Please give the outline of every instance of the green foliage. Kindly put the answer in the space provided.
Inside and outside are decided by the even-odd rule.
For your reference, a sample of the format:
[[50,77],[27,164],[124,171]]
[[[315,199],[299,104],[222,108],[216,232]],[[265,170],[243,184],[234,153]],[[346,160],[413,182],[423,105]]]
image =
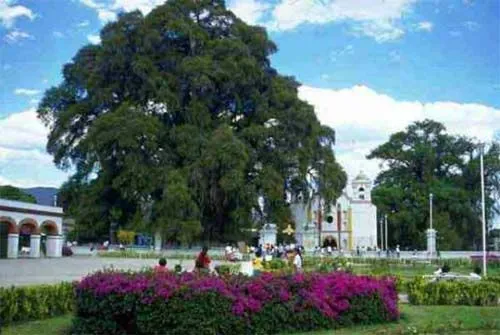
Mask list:
[[72,283],[62,283],[55,285],[44,285],[20,287],[0,288],[0,321],[2,325],[29,320],[37,320],[69,313],[73,310],[74,296]]
[[218,274],[222,276],[232,275],[236,275],[240,273],[241,268],[241,264],[223,264],[216,266],[215,269]]
[[[88,45],[79,50],[71,62],[63,67],[63,83],[46,91],[37,113],[50,129],[47,148],[59,168],[73,167],[75,172],[63,187],[62,200],[79,225],[79,237],[100,237],[108,233],[112,224],[144,230],[161,230],[164,235],[187,244],[200,236],[205,240],[226,239],[237,240],[243,229],[252,226],[255,218],[281,223],[291,217],[284,196],[287,192],[308,194],[314,186],[326,201],[336,199],[345,185],[346,175],[335,159],[332,149],[335,139],[334,130],[319,123],[312,106],[298,98],[298,84],[293,78],[281,75],[271,66],[270,57],[277,49],[263,28],[247,25],[226,8],[224,0],[171,0],[144,16],[138,11],[125,14],[102,28],[100,45]],[[264,200],[264,211],[257,205],[260,197]]]
[[2,199],[18,201],[37,204],[36,203],[36,198],[31,195],[13,186],[7,186],[0,186],[0,198]]
[[409,300],[411,304],[420,305],[463,305],[486,306],[495,306],[499,304],[500,294],[500,284],[483,280],[478,282],[458,281],[447,280],[435,282],[429,282],[419,277],[407,284]]
[[117,234],[118,241],[123,244],[128,245],[134,243],[135,233],[134,231],[120,230],[119,230]]
[[289,267],[289,262],[286,262],[288,261],[277,258],[273,258],[272,260],[263,262],[263,266],[265,270],[280,270],[285,269]]
[[[185,260],[194,260],[196,257],[196,255],[191,253],[160,253],[153,251],[144,252],[140,252],[132,250],[128,250],[120,251],[102,251],[98,253],[98,256],[108,258],[128,258],[151,259],[157,259],[163,257],[170,259]],[[219,255],[215,254],[210,256],[211,260],[226,261],[226,257],[223,255]],[[243,256],[243,260],[248,260],[250,259],[249,255],[245,254]]]
[[[481,196],[480,191],[479,148],[473,139],[447,134],[444,125],[431,120],[424,120],[409,125],[406,130],[392,134],[389,141],[376,148],[369,154],[367,158],[381,160],[388,168],[378,175],[372,194],[372,198],[380,213],[388,214],[389,230],[389,245],[395,246],[396,244],[413,249],[425,248],[425,231],[429,225],[429,193],[434,194],[434,227],[438,233],[437,247],[441,250],[470,250],[481,243],[480,204]],[[494,142],[485,153],[486,179],[486,212],[488,218],[492,218],[500,209],[494,200],[495,196],[500,190],[500,145]]]

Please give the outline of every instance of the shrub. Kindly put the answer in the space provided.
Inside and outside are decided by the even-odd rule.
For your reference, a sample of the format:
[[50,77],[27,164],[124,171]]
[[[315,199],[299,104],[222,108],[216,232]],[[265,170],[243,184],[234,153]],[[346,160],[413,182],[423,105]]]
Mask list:
[[74,301],[73,286],[71,283],[62,283],[55,285],[45,285],[17,287],[4,288],[0,287],[0,318],[2,325],[8,324],[14,322],[42,319],[55,316],[70,313],[73,309],[73,299]]
[[142,273],[100,272],[85,278],[76,286],[76,315],[73,328],[75,334],[99,333],[114,334],[192,334],[194,330],[198,334],[271,334],[283,331],[303,331],[362,323],[371,323],[394,320],[400,316],[397,307],[397,294],[393,279],[377,279],[366,276],[356,276],[340,272],[325,274],[300,274],[289,276],[265,273],[258,277],[230,276],[217,277],[188,273],[177,275],[173,273]]
[[428,282],[420,277],[415,279],[407,284],[409,299],[409,303],[417,305],[466,305],[489,306],[495,306],[499,304],[500,294],[500,284],[484,280],[478,282],[460,281],[450,281]]
[[117,234],[117,239],[118,237],[119,242],[125,245],[129,245],[133,243],[136,234],[134,231],[120,230],[119,230]]
[[216,272],[220,275],[238,275],[241,269],[241,265],[239,264],[222,264],[215,267]]

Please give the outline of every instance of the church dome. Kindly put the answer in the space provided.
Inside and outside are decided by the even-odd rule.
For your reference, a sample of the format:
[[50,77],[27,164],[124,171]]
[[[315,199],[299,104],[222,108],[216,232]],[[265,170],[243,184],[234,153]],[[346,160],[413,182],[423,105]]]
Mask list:
[[368,176],[362,171],[360,171],[360,172],[354,180],[354,182],[369,182],[370,180]]

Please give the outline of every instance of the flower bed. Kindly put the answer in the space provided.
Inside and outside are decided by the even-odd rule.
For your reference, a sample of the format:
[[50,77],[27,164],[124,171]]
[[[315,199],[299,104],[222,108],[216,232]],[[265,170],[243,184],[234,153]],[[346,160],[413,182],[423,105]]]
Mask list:
[[152,274],[148,273],[100,272],[85,278],[76,286],[76,316],[72,333],[79,334],[93,333],[122,334],[268,334],[290,331],[302,331],[331,328],[361,323],[374,323],[394,320],[399,317],[395,284],[392,279],[377,279],[366,276],[356,276],[344,273],[314,274],[288,276],[265,273],[258,277],[229,276],[225,277],[199,276],[192,273],[177,275],[170,273]]

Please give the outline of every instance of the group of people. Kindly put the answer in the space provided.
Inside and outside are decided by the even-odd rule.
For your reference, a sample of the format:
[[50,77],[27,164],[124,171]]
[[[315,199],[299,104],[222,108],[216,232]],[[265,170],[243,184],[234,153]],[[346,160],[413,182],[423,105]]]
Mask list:
[[[270,247],[262,248],[260,245],[255,251],[255,257],[252,262],[254,275],[258,275],[263,271],[264,255],[264,251],[269,257],[275,254],[279,257],[291,257],[293,260],[293,267],[295,272],[298,273],[302,272],[303,265],[303,261],[302,257],[303,249],[302,247],[296,247],[292,249],[290,246],[284,247],[282,251]],[[211,260],[208,254],[208,247],[203,247],[201,251],[196,258],[194,271],[201,273],[210,273],[210,268]],[[154,267],[154,271],[158,273],[168,271],[166,258],[161,257],[157,266]]]
[[[201,251],[198,255],[195,260],[195,266],[194,271],[199,272],[205,272],[209,273],[210,269],[211,260],[208,254],[208,247],[203,247]],[[154,269],[155,272],[164,272],[168,271],[166,258],[163,257],[159,259],[158,265],[155,266]]]
[[259,275],[264,268],[264,261],[269,261],[273,259],[273,257],[280,259],[293,259],[293,267],[295,272],[298,273],[302,272],[303,260],[302,256],[303,252],[303,247],[290,245],[283,246],[283,245],[276,247],[272,245],[267,245],[263,248],[260,244],[255,250],[255,257],[252,262],[253,266],[253,271],[254,275]]

